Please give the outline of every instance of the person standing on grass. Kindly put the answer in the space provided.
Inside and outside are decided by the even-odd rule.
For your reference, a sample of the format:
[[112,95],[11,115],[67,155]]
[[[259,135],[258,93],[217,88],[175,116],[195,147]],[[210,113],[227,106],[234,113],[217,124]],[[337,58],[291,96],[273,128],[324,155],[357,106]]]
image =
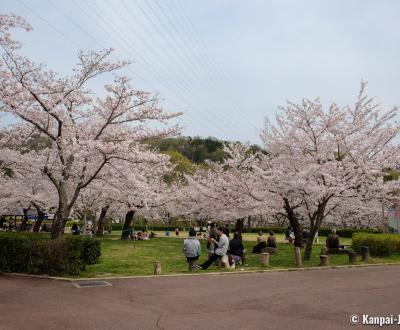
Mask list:
[[77,223],[73,223],[71,229],[71,231],[72,235],[79,235],[79,229]]
[[205,270],[215,261],[220,258],[221,258],[226,255],[229,247],[229,240],[224,231],[226,230],[222,227],[219,227],[217,231],[218,237],[219,235],[219,239],[217,242],[217,240],[213,238],[209,238],[210,243],[213,243],[216,247],[216,249],[213,254],[209,257],[207,261],[200,265],[196,265],[196,267],[200,269]]
[[189,236],[188,238],[184,240],[184,246],[183,250],[185,255],[186,261],[189,263],[190,267],[189,271],[193,271],[195,267],[195,265],[194,261],[198,260],[199,257],[201,253],[201,246],[199,241],[196,236],[196,231],[192,228],[190,228],[189,232]]

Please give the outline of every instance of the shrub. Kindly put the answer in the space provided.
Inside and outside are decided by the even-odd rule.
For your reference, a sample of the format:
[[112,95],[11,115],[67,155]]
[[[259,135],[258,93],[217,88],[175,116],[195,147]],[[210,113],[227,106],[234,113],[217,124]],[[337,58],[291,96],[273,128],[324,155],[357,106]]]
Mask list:
[[83,252],[82,259],[83,259],[85,264],[89,265],[98,263],[101,255],[101,241],[93,238],[88,238],[84,240],[83,248]]
[[[373,233],[371,234],[378,233],[382,233],[382,231],[375,229],[362,229],[350,228],[347,228],[343,229],[338,229],[337,232],[338,236],[344,238],[350,238],[352,237],[354,233]],[[331,230],[330,228],[320,228],[319,233],[320,236],[328,236]]]
[[361,253],[361,246],[368,246],[371,255],[376,256],[388,256],[396,253],[400,253],[400,235],[394,234],[381,234],[359,233],[355,233],[353,236],[353,242],[352,244],[353,248],[357,253]]
[[115,224],[113,223],[111,227],[112,227],[112,231],[122,231],[123,225],[124,224],[115,223]]
[[68,237],[65,239],[49,240],[47,234],[17,233],[0,233],[0,272],[13,272],[39,274],[58,275],[65,274],[76,275],[84,268],[86,264],[92,264],[97,262],[100,255],[100,242],[94,239],[90,239],[82,237]]

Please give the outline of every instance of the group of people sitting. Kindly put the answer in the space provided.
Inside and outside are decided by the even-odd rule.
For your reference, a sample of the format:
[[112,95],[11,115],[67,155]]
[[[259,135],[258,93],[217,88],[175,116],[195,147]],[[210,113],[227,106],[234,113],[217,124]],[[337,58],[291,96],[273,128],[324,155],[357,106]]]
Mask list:
[[132,231],[130,234],[130,238],[133,240],[148,240],[156,237],[156,234],[152,232],[149,234],[147,230],[139,231],[136,232],[132,230]]
[[193,268],[196,267],[202,270],[206,270],[212,264],[220,259],[225,263],[229,263],[229,267],[233,268],[235,264],[243,263],[245,255],[245,250],[242,243],[242,239],[239,233],[234,232],[233,239],[229,240],[228,235],[227,227],[220,226],[219,228],[214,225],[207,229],[207,245],[208,259],[203,263],[198,265],[193,262],[198,260],[201,253],[201,248],[199,240],[201,236],[197,236],[196,232],[192,227],[189,231],[189,238],[184,240],[184,253],[186,259]]
[[[201,264],[197,265],[193,262],[198,260],[201,253],[201,248],[199,240],[202,236],[198,236],[193,228],[189,230],[189,238],[184,240],[184,251],[186,259],[192,266],[204,270],[206,269],[215,262],[220,259],[225,263],[229,262],[229,267],[233,269],[236,265],[245,263],[246,251],[243,246],[242,237],[240,233],[234,231],[233,238],[229,241],[229,230],[228,226],[223,226],[215,227],[215,225],[211,224],[207,231],[207,245],[208,259]],[[257,245],[254,246],[253,253],[261,253],[265,249],[270,248],[275,250],[277,249],[276,238],[273,231],[269,232],[268,238],[265,237],[262,231],[259,231],[257,239]]]
[[[237,232],[233,233],[233,238],[229,241],[229,231],[227,231],[227,227],[221,226],[218,227],[212,226],[207,230],[207,245],[208,259],[204,262],[200,264],[195,263],[199,258],[201,254],[201,246],[199,240],[201,237],[192,227],[189,231],[189,237],[184,240],[184,247],[183,249],[186,259],[192,267],[191,271],[196,267],[202,270],[206,270],[211,265],[218,260],[221,259],[225,262],[229,262],[229,266],[233,268],[235,264],[243,264],[246,252],[243,246],[241,235]],[[273,231],[270,231],[268,238],[265,237],[262,231],[259,231],[257,239],[257,243],[253,248],[253,253],[261,253],[269,249],[276,252],[277,247],[276,238]],[[339,244],[339,237],[333,228],[331,232],[327,238],[326,243],[328,251],[333,253],[344,249],[344,246]]]
[[261,253],[265,250],[270,249],[270,251],[272,251],[276,252],[275,250],[277,249],[276,238],[273,231],[270,231],[269,234],[268,238],[265,237],[262,231],[259,231],[257,239],[257,243],[258,244],[253,247],[253,253]]

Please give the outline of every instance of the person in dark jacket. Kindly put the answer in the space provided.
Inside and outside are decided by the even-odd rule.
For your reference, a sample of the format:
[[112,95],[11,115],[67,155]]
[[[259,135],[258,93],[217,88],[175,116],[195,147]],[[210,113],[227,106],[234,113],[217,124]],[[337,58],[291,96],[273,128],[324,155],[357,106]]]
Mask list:
[[308,228],[304,228],[302,231],[302,236],[303,244],[307,244],[306,243],[310,236],[310,230]]
[[271,231],[269,232],[269,236],[267,240],[267,247],[276,248],[277,248],[276,239],[275,235],[274,237],[274,233],[275,232]]
[[262,231],[259,231],[257,239],[257,243],[259,243],[253,247],[253,253],[261,253],[261,251],[267,247],[266,241],[266,237],[264,235]]
[[337,250],[341,247],[339,243],[339,237],[336,232],[336,229],[332,229],[326,240],[326,246],[328,249]]
[[289,245],[293,243],[294,239],[294,234],[291,226],[288,226],[285,232],[285,240],[287,240],[289,244]]
[[229,244],[229,248],[228,252],[230,257],[230,261],[233,260],[236,264],[239,263],[243,263],[243,258],[245,251],[239,233],[235,232],[232,240],[230,240]]
[[71,229],[71,231],[72,235],[79,235],[79,229],[77,223],[73,223]]

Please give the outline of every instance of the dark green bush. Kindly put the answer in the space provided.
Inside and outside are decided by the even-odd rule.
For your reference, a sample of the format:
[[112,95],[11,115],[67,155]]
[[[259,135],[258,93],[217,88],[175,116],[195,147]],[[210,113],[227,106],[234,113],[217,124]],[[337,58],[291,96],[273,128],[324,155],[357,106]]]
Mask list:
[[56,275],[67,274],[76,275],[84,268],[86,264],[92,264],[97,262],[100,255],[100,242],[94,239],[90,239],[82,237],[68,237],[64,239],[50,240],[48,235],[27,233],[0,233],[0,272],[11,272],[41,274]]
[[115,223],[110,227],[112,227],[112,231],[122,231],[123,225],[124,224]]
[[353,248],[357,253],[361,253],[361,246],[368,246],[371,255],[376,256],[388,256],[396,253],[400,253],[400,235],[396,234],[381,234],[359,233],[355,233],[352,238],[353,242],[352,244]]
[[[268,227],[251,227],[250,229],[246,226],[244,226],[243,231],[245,233],[257,233],[260,231],[264,232],[262,233],[267,233],[271,231],[272,231],[276,234],[281,234],[285,232],[287,227],[270,226]],[[234,226],[232,226],[232,230],[234,230]]]
[[85,264],[89,265],[98,263],[101,255],[101,241],[97,239],[92,238],[88,238],[84,240],[83,249],[83,253],[82,257],[85,263]]
[[[382,231],[381,230],[373,229],[362,229],[350,228],[347,228],[343,229],[337,229],[337,233],[339,237],[346,238],[351,238],[354,233],[371,233],[373,234],[378,233],[382,233]],[[331,230],[330,228],[321,228],[319,231],[319,235],[322,236],[328,236]]]
[[[285,233],[287,226],[278,226],[256,227],[251,227],[250,229],[245,225],[242,232],[247,233],[258,233],[259,231],[263,231],[263,233],[268,233],[269,231],[273,231],[277,234],[281,234]],[[338,235],[343,238],[351,238],[353,234],[357,232],[370,233],[381,233],[383,232],[375,229],[363,229],[348,228],[344,229],[337,229]],[[156,231],[167,231],[165,230],[173,231],[177,226],[153,225],[152,227],[151,223],[148,227],[149,230]],[[331,231],[331,228],[320,228],[319,232],[319,236],[328,236]],[[112,231],[122,231],[123,224],[112,224]],[[138,225],[136,224],[133,226],[135,230],[140,230],[144,229],[144,226]],[[231,232],[235,229],[234,225],[230,225]],[[180,229],[184,229],[181,226]],[[185,229],[188,230],[188,227]]]

